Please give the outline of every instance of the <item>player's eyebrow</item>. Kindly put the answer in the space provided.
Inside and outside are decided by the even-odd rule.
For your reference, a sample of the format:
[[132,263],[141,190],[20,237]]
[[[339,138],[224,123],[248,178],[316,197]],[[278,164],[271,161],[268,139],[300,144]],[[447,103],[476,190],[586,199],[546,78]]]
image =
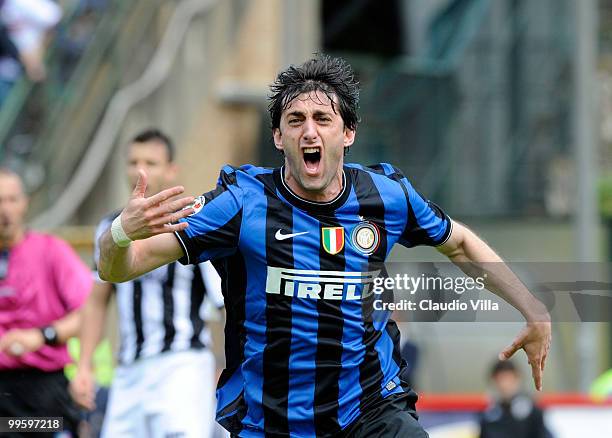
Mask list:
[[332,115],[332,111],[326,110],[315,110],[313,114],[315,116],[330,116]]
[[287,114],[287,117],[295,116],[296,117],[305,117],[305,116],[304,112],[297,110],[295,110]]
[[[291,116],[303,118],[306,117],[304,112],[299,110],[294,110],[287,114],[286,117],[291,117]],[[316,110],[313,112],[313,116],[318,117],[326,115],[326,116],[330,116],[332,115],[332,111],[320,110]]]

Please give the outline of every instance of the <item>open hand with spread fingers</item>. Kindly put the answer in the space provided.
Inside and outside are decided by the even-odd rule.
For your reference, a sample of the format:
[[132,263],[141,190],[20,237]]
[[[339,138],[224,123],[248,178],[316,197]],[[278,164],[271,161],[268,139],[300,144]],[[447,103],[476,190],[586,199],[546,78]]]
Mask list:
[[162,191],[146,199],[145,194],[147,183],[147,175],[141,168],[136,185],[128,203],[121,214],[121,224],[126,235],[132,240],[138,240],[164,233],[170,233],[187,228],[188,223],[176,223],[180,219],[186,217],[195,211],[191,208],[185,208],[194,202],[194,197],[190,196],[177,199],[172,199],[184,192],[184,187],[176,186]]
[[550,348],[552,336],[551,333],[551,325],[550,321],[541,321],[539,322],[528,322],[511,344],[502,351],[499,355],[499,360],[507,360],[520,349],[524,349],[532,370],[532,375],[536,389],[542,391],[542,383],[543,373],[547,356]]

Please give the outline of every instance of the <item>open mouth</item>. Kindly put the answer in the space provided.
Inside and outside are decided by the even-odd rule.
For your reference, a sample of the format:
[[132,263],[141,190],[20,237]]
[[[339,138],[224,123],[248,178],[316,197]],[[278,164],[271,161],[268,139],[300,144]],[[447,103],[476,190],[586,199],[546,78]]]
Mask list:
[[320,147],[312,147],[308,148],[304,148],[303,151],[304,157],[304,161],[306,168],[309,173],[316,173],[318,169],[321,158],[321,151]]

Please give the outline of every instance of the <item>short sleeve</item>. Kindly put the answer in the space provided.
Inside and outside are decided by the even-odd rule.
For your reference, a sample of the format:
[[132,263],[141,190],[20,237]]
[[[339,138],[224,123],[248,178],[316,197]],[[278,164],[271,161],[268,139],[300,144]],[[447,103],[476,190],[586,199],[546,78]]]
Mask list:
[[198,264],[206,290],[207,297],[216,308],[224,308],[224,299],[221,287],[221,278],[210,261],[209,261]]
[[175,233],[183,249],[185,255],[179,261],[183,264],[195,264],[232,255],[237,250],[242,219],[243,193],[242,189],[238,186],[236,173],[234,168],[226,166],[221,171],[217,185],[215,189],[198,197],[192,206],[195,211],[192,215],[180,220],[180,222],[187,222],[190,226],[184,230]]
[[81,307],[85,302],[92,288],[92,280],[89,268],[81,260],[72,248],[65,242],[54,237],[51,242],[51,251],[50,258],[52,261],[53,276],[56,289],[68,311],[72,311]]
[[421,245],[434,246],[438,246],[443,244],[447,241],[451,234],[452,228],[452,220],[438,205],[427,199],[414,188],[407,179],[400,171],[396,170],[397,178],[402,185],[406,197],[408,216],[405,228],[398,242],[407,247],[412,247]]

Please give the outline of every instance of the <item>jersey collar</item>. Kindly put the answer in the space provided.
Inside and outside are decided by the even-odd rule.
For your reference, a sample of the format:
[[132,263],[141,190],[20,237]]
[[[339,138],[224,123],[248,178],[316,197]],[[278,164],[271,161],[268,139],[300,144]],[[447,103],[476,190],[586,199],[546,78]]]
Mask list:
[[351,172],[346,170],[346,165],[343,169],[343,186],[341,191],[333,200],[324,202],[311,201],[303,198],[296,194],[289,188],[284,179],[284,166],[274,169],[274,181],[277,188],[283,197],[290,203],[303,210],[315,213],[320,213],[333,212],[345,203],[350,193],[350,189],[352,181]]

